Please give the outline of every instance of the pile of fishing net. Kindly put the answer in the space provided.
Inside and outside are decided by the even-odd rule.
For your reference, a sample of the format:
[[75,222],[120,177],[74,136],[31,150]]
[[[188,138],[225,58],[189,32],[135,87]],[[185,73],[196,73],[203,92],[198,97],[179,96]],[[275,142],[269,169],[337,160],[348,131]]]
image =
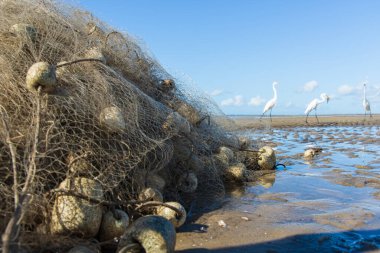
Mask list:
[[[186,217],[186,210],[212,198],[221,198],[224,193],[224,181],[242,180],[245,176],[246,165],[257,167],[257,153],[248,154],[250,145],[247,139],[239,138],[231,132],[232,121],[223,115],[215,104],[205,96],[188,90],[184,83],[167,73],[155,59],[141,49],[137,42],[127,34],[115,31],[86,12],[72,7],[49,1],[3,0],[0,4],[0,230],[3,235],[3,250],[18,247],[28,251],[51,250],[66,251],[74,245],[83,245],[96,251],[105,245],[115,243],[115,238],[123,234],[128,227],[131,238],[123,237],[126,245],[140,242],[141,227],[149,228],[163,221],[156,217],[168,214],[174,226],[181,225]],[[169,235],[165,242],[169,248],[173,248],[171,228],[165,230]],[[129,222],[136,220],[135,225],[128,226]],[[141,220],[145,216],[154,220]]]

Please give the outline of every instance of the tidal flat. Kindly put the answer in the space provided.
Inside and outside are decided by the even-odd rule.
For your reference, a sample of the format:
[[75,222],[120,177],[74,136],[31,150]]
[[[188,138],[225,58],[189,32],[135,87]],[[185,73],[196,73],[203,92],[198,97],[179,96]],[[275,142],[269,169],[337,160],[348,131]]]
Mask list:
[[[274,117],[271,123],[269,119],[259,120],[255,117],[236,117],[235,120],[240,129],[238,133],[249,137],[259,145],[268,145],[276,150],[277,163],[285,164],[273,172],[263,173],[252,181],[240,186],[231,187],[225,199],[215,208],[211,205],[197,215],[190,215],[187,224],[178,231],[176,251],[181,252],[330,252],[380,252],[380,115],[375,115],[371,118],[353,115],[355,116],[341,116],[319,117],[319,124],[314,117],[309,119],[309,124],[304,123],[304,117]],[[317,147],[323,150],[312,158],[304,158],[304,151],[311,147]]]

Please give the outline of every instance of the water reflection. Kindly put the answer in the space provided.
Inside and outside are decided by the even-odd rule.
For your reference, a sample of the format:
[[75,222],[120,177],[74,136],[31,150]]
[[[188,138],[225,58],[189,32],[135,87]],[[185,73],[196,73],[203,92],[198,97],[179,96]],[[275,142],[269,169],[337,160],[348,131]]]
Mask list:
[[263,171],[248,171],[248,181],[245,185],[241,184],[233,184],[226,186],[226,190],[227,194],[231,197],[237,198],[241,198],[247,194],[247,190],[251,187],[259,186],[263,187],[267,189],[271,188],[274,184],[276,179],[276,171],[270,170],[271,171],[265,170],[261,170]]
[[[306,213],[308,217],[328,217],[323,221],[315,218],[310,224],[323,225],[341,209],[346,208],[363,207],[369,215],[359,216],[356,227],[372,228],[380,225],[380,209],[379,205],[380,187],[380,127],[352,126],[343,127],[299,127],[291,129],[273,129],[271,133],[256,131],[250,137],[263,145],[270,143],[277,144],[277,162],[284,163],[288,168],[283,171],[252,171],[250,177],[251,182],[247,186],[247,190],[240,190],[240,196],[246,194],[243,198],[252,196],[250,204],[254,207],[269,205],[272,209],[275,204],[280,213],[285,212],[287,217],[291,217],[294,211],[296,217]],[[276,203],[270,202],[266,203],[265,198],[259,197],[266,194],[277,196],[277,194],[290,194],[285,205],[281,202]],[[305,157],[305,149],[319,147],[319,152],[309,158]],[[349,209],[342,217],[361,214],[357,209]],[[327,230],[333,227],[340,228],[333,222],[328,222]],[[300,205],[307,202],[310,206]],[[320,206],[314,206],[317,202]],[[273,219],[279,219],[275,215]],[[370,219],[371,223],[366,224]]]
[[246,193],[246,187],[243,185],[228,185],[226,188],[227,195],[228,195],[235,198],[239,198],[243,197]]
[[275,178],[276,176],[275,172],[273,172],[264,175],[258,178],[256,183],[264,187],[265,188],[269,188],[273,186],[275,182]]

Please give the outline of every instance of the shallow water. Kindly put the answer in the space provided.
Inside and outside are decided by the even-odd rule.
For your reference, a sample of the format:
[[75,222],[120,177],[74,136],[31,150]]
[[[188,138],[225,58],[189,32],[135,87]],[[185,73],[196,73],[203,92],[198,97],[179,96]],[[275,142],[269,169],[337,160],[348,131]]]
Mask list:
[[[272,252],[380,252],[380,126],[331,126],[327,127],[306,127],[265,129],[241,131],[242,135],[249,136],[260,145],[269,145],[276,150],[277,163],[286,164],[286,169],[281,166],[273,173],[267,173],[244,186],[231,189],[227,202],[223,207],[204,214],[179,232],[177,247],[178,252]],[[304,159],[303,154],[310,145],[322,148],[322,152],[310,160]],[[218,225],[222,219],[226,226]]]
[[[277,170],[271,177],[260,179],[251,183],[237,195],[235,191],[229,208],[242,210],[251,213],[261,210],[265,211],[264,217],[266,221],[275,224],[283,224],[290,225],[296,223],[300,225],[316,227],[314,232],[335,233],[328,238],[337,252],[360,252],[364,250],[371,250],[380,249],[380,130],[379,126],[357,126],[355,127],[299,127],[290,129],[257,130],[253,132],[244,132],[261,143],[272,146],[276,151],[278,162],[286,165],[286,169]],[[322,148],[322,152],[311,160],[304,159],[303,153],[309,146],[316,146]],[[331,241],[332,239],[343,238],[344,240]]]

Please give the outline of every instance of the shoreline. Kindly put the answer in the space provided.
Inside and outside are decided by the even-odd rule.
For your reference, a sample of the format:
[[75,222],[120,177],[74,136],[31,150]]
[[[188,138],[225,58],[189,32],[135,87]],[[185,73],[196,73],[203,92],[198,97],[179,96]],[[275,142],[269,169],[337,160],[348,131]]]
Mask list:
[[262,118],[260,121],[259,116],[229,116],[235,123],[239,129],[262,128],[266,128],[270,127],[275,128],[300,127],[331,126],[337,126],[374,125],[380,125],[380,114],[376,114],[371,116],[371,119],[368,115],[365,119],[363,115],[324,115],[318,116],[319,124],[314,115],[310,115],[308,119],[308,123],[305,122],[305,116],[273,116],[271,121],[268,117]]

